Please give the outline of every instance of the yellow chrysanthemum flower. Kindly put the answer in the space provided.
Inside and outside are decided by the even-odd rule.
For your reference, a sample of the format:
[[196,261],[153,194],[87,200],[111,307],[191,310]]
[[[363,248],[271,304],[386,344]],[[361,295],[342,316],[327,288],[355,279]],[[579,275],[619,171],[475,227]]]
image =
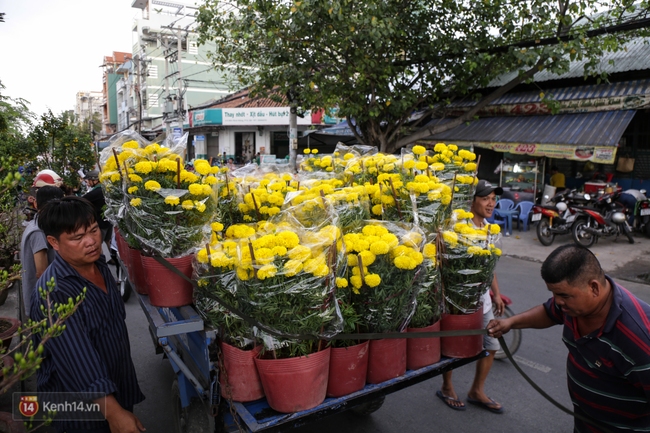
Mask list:
[[142,202],[141,198],[134,198],[130,200],[130,205],[134,207],[136,207],[140,206]]
[[413,169],[416,165],[416,161],[412,160],[409,160],[404,162],[403,167],[406,169]]
[[423,249],[423,253],[424,257],[429,258],[427,259],[435,258],[437,250],[436,249],[436,245],[431,243],[425,244],[425,245]]
[[447,243],[454,247],[457,245],[458,241],[458,237],[456,233],[452,231],[443,231],[443,240]]
[[364,280],[365,284],[372,288],[377,286],[381,283],[381,279],[380,275],[376,274],[369,274],[365,276]]
[[208,261],[208,257],[206,248],[204,248],[198,251],[196,256],[199,263],[207,263]]
[[181,205],[183,209],[188,210],[190,210],[194,208],[194,202],[191,200],[184,200]]
[[412,152],[416,155],[421,155],[427,152],[425,147],[420,145],[417,145],[412,148]]
[[141,161],[137,163],[136,163],[134,167],[134,170],[139,173],[146,174],[150,173],[153,169],[153,164],[149,161]]
[[214,222],[212,223],[211,224],[211,229],[215,232],[220,232],[223,230],[224,226],[222,223],[218,222]]
[[337,277],[335,281],[336,281],[336,286],[339,288],[344,288],[348,287],[348,280],[344,278],[338,277]]
[[172,195],[170,195],[166,197],[165,198],[164,202],[169,205],[174,206],[178,205],[180,202],[180,198]]
[[415,269],[416,265],[417,266],[415,261],[409,257],[407,256],[399,256],[395,258],[393,262],[396,267],[400,269],[406,270],[410,270]]
[[161,185],[156,181],[152,180],[148,181],[144,184],[145,189],[152,191],[157,191],[161,189]]

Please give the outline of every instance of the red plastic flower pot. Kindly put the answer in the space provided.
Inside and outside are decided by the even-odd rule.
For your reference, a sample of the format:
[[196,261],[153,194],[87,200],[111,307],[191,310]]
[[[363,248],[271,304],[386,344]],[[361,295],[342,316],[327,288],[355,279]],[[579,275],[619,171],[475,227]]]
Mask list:
[[[407,369],[412,370],[416,370],[433,364],[439,361],[441,357],[441,347],[440,338],[432,337],[434,338],[413,338],[407,340]],[[424,328],[407,328],[407,333],[430,332],[436,332],[440,330],[440,320],[432,325]]]
[[[175,272],[169,269],[152,257],[142,256],[142,265],[144,269],[145,278],[148,284],[149,292],[149,300],[151,305],[159,307],[178,307],[191,304],[193,301],[193,287],[191,282],[180,276]],[[192,265],[193,255],[189,255],[181,258],[171,258],[165,259],[174,267],[187,277],[191,279],[193,269]]]
[[276,411],[283,413],[297,412],[310,409],[317,406],[323,402],[326,396],[329,372],[330,348],[305,356],[282,359],[254,359],[260,377],[269,406]]
[[331,348],[329,375],[327,394],[328,397],[340,397],[360,390],[365,386],[368,366],[369,342],[367,341],[360,344],[343,348]]
[[406,371],[406,350],[407,344],[406,339],[381,339],[379,340],[371,340],[369,346],[369,356],[367,378],[367,382],[371,384],[377,384],[403,375]]
[[264,391],[255,364],[255,360],[263,346],[257,346],[251,350],[241,350],[222,341],[221,346],[223,357],[223,362],[227,377],[227,384],[224,375],[220,375],[221,385],[221,394],[224,398],[239,402],[250,402],[264,397]]
[[125,243],[127,254],[127,267],[129,279],[137,293],[145,295],[149,294],[149,286],[142,263],[142,259],[140,250],[131,248]]
[[[483,350],[483,335],[472,335],[470,336],[448,337],[441,338],[441,352],[443,356],[455,358],[467,358],[475,356]],[[482,329],[483,319],[483,311],[480,309],[474,313],[458,315],[443,314],[441,321],[441,331],[460,330],[471,330]]]

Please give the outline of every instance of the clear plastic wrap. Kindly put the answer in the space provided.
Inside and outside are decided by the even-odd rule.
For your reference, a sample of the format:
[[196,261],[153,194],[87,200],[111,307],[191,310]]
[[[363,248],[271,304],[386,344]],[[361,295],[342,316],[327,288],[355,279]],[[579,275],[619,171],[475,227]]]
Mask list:
[[[170,137],[162,144],[152,143],[142,147],[144,142],[134,140],[124,141],[110,149],[105,150],[105,169],[116,169],[121,180],[122,205],[113,204],[109,214],[117,220],[119,226],[127,235],[127,242],[131,237],[147,253],[157,253],[165,257],[178,257],[188,254],[205,236],[204,227],[207,222],[212,220],[215,208],[215,199],[213,186],[218,180],[212,175],[218,168],[212,168],[206,160],[196,160],[193,167],[188,167],[191,171],[186,170],[183,158],[187,133],[180,137]],[[101,175],[107,189],[117,186],[114,173]]]
[[353,304],[361,319],[360,328],[367,332],[395,332],[404,330],[414,311],[415,305],[416,288],[413,284],[424,260],[422,249],[425,240],[424,233],[417,227],[407,223],[370,220],[357,229],[344,235],[348,269],[345,277],[353,293]]
[[472,214],[460,209],[453,210],[449,228],[442,232],[443,244],[440,267],[442,276],[444,298],[447,312],[453,314],[468,314],[477,311],[480,307],[481,296],[490,288],[497,261],[501,254],[501,250],[495,246],[500,237],[500,227],[495,224],[487,224],[482,228],[475,228],[471,220]]
[[423,328],[431,325],[439,320],[443,311],[443,302],[440,270],[437,261],[437,234],[427,235],[427,240],[423,247],[422,252],[424,259],[420,270],[417,274],[414,283],[414,287],[416,303],[416,307],[408,327],[415,328]]
[[[99,178],[106,202],[105,218],[109,220],[113,225],[119,227],[122,232],[126,234],[125,219],[126,210],[124,199],[124,178],[126,175],[125,167],[132,164],[132,160],[138,157],[140,150],[150,143],[133,131],[124,131],[111,137],[109,141],[109,145],[101,152],[99,160],[101,173]],[[134,243],[133,237],[130,242],[130,245]]]
[[[205,272],[206,265],[199,265],[199,280],[214,281],[206,286],[225,294],[234,296],[237,307],[244,313],[273,331],[288,336],[284,339],[260,329],[254,328],[256,337],[263,341],[266,350],[272,351],[275,357],[305,355],[316,351],[322,343],[317,339],[329,338],[342,330],[342,319],[335,296],[336,269],[345,256],[338,252],[337,241],[340,237],[340,232],[336,225],[336,217],[331,207],[326,217],[313,220],[306,217],[305,207],[328,208],[319,197],[319,203],[308,201],[288,208],[275,215],[268,221],[255,224],[239,224],[230,226],[225,232],[224,240],[211,244],[209,256],[206,248],[197,253],[197,261],[218,265],[225,262],[221,253],[229,251],[227,259],[229,270]],[[228,280],[229,287],[224,286],[224,275],[230,276],[229,272],[235,272],[235,282]],[[292,335],[310,336],[314,339],[295,340]],[[203,297],[210,297],[210,290],[200,290]],[[236,249],[237,257],[233,259],[232,248]]]
[[253,326],[217,302],[216,298],[220,299],[230,307],[234,307],[245,314],[250,312],[249,303],[241,301],[238,296],[237,286],[236,267],[238,256],[238,244],[231,240],[224,242],[221,238],[224,226],[220,223],[212,223],[211,228],[213,233],[210,241],[206,247],[199,250],[193,263],[194,277],[197,282],[197,287],[194,294],[197,309],[210,326],[218,330],[221,338],[229,344],[242,349],[246,349],[256,343]]

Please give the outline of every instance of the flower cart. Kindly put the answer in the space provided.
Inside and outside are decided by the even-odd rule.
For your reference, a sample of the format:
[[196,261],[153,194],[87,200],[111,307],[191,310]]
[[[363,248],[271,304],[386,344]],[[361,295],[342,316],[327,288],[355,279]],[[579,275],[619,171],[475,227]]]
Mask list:
[[487,353],[483,352],[474,357],[461,359],[443,357],[439,362],[417,370],[407,370],[404,375],[378,384],[368,385],[356,392],[339,398],[326,398],[324,402],[314,408],[289,414],[274,412],[264,398],[248,403],[233,402],[231,406],[226,398],[222,398],[218,386],[220,374],[212,348],[217,338],[217,331],[206,326],[194,307],[166,308],[151,306],[147,295],[137,294],[140,304],[149,322],[150,331],[157,351],[166,354],[177,376],[177,380],[172,387],[172,398],[179,425],[186,425],[184,432],[239,432],[262,432],[286,431],[292,428],[315,423],[322,418],[351,409],[361,414],[368,414],[380,408],[386,395],[416,384],[443,373],[475,361]]
[[[172,389],[178,431],[284,431],[348,409],[367,415],[382,406],[384,396],[487,355],[479,350],[461,359],[440,356],[439,322],[454,304],[445,305],[455,285],[443,292],[444,280],[453,278],[439,269],[444,233],[459,227],[457,216],[467,211],[477,179],[473,152],[441,143],[430,149],[417,145],[398,156],[381,154],[365,147],[339,147],[333,155],[317,156],[316,148],[304,153],[298,174],[286,172],[286,167],[247,166],[232,173],[196,159],[191,167],[184,165],[182,147],[178,142],[150,143],[131,137],[103,152],[101,162],[109,216],[118,227],[129,273],[134,283],[157,350],[167,355],[178,378]],[[449,336],[482,334],[482,329],[445,333]]]

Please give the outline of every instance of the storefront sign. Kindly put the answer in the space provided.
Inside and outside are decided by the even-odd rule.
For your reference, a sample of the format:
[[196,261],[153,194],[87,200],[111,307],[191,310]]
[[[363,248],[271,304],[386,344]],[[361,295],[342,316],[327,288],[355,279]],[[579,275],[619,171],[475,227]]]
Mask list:
[[506,152],[523,155],[529,155],[537,157],[544,156],[555,159],[566,159],[580,161],[591,161],[595,163],[606,164],[613,164],[615,159],[617,148],[612,146],[578,146],[543,144],[527,144],[505,143],[474,143],[475,146],[490,149],[501,152]]
[[[289,125],[290,107],[280,107],[278,108],[226,108],[222,109],[223,113],[223,126],[234,125]],[[310,111],[306,111],[303,117],[297,117],[297,124],[302,125],[311,125],[312,120]]]
[[[472,146],[490,149],[495,151],[523,155],[529,155],[537,157],[547,157],[555,159],[566,159],[578,161],[589,161],[602,164],[613,164],[615,160],[617,148],[612,146],[597,146],[540,144],[506,143],[466,142],[453,142],[459,146]],[[425,142],[421,141],[420,144],[434,146],[434,142]]]
[[192,126],[218,125],[222,125],[222,109],[204,109],[202,110],[197,110],[192,112]]
[[[557,114],[569,114],[593,112],[622,110],[639,109],[647,108],[650,104],[650,95],[629,95],[624,96],[558,101],[559,107]],[[541,102],[528,102],[530,103],[512,104],[490,105],[480,110],[476,115],[485,117],[498,116],[518,116],[541,115],[553,114],[545,103]],[[457,108],[453,108],[449,115],[452,117],[461,115],[473,107],[462,107]]]

